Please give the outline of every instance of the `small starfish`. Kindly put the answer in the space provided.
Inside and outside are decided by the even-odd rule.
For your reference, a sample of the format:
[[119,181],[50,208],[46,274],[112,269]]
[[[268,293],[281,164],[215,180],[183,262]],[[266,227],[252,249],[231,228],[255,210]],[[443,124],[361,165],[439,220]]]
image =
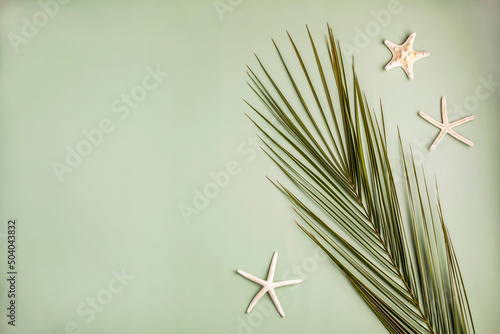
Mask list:
[[442,96],[442,104],[441,108],[442,118],[442,123],[440,123],[430,117],[424,113],[420,111],[419,115],[432,124],[441,129],[441,130],[434,142],[430,148],[431,151],[437,146],[446,133],[450,134],[457,139],[468,145],[473,146],[473,143],[467,139],[455,132],[452,128],[465,123],[474,119],[474,116],[469,116],[449,124],[446,107],[446,98]]
[[413,43],[417,32],[413,32],[402,45],[398,45],[388,40],[384,41],[385,45],[389,48],[393,56],[389,63],[385,67],[386,70],[388,70],[398,66],[402,67],[410,79],[414,79],[413,72],[413,63],[418,60],[426,57],[431,54],[428,52],[419,52],[413,50]]
[[273,255],[269,269],[268,274],[267,280],[264,280],[243,271],[239,269],[237,272],[244,277],[258,284],[262,285],[262,289],[257,293],[247,308],[246,313],[249,313],[260,299],[263,296],[268,292],[272,299],[275,306],[282,317],[285,317],[285,315],[274,289],[280,287],[292,285],[297,284],[303,282],[303,279],[290,280],[275,282],[273,282],[275,272],[276,264],[278,253],[275,251]]

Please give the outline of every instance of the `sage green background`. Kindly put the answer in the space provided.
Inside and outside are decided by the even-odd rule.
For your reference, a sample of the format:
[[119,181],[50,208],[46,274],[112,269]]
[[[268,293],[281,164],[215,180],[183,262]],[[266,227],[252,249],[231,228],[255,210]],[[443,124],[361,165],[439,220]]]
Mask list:
[[[8,36],[21,33],[25,16],[29,21],[41,8],[37,1],[0,1],[0,202],[1,234],[0,333],[64,333],[67,323],[75,322],[80,333],[383,333],[387,332],[333,264],[314,257],[315,247],[293,223],[291,206],[264,177],[284,179],[263,153],[251,148],[251,139],[257,131],[243,114],[250,111],[240,97],[256,101],[246,83],[246,64],[255,67],[254,51],[269,65],[278,64],[271,38],[287,50],[287,29],[304,52],[309,49],[305,24],[321,47],[328,22],[344,45],[359,46],[360,31],[373,30],[355,55],[360,81],[373,107],[383,100],[391,155],[398,165],[397,124],[405,142],[410,143],[428,172],[438,176],[444,213],[458,255],[478,333],[500,333],[499,208],[499,148],[500,101],[498,87],[471,112],[477,119],[456,129],[476,144],[471,149],[448,135],[432,153],[427,149],[439,131],[416,115],[419,109],[439,120],[441,96],[447,97],[451,121],[463,117],[451,107],[474,95],[483,77],[500,83],[500,1],[399,1],[397,12],[378,24],[373,13],[391,9],[391,0],[342,1],[238,0],[142,1],[70,1],[16,52]],[[305,281],[296,288],[282,288],[282,305],[288,317],[256,310],[248,316],[244,311],[259,287],[236,274],[236,268],[264,277],[274,250],[279,252],[276,279],[299,277],[287,271],[292,267],[307,268]],[[9,218],[18,218],[18,308],[16,328],[6,325],[6,223]],[[110,119],[115,127],[72,173],[64,174],[60,183],[53,170],[53,161],[64,163],[67,145],[73,148],[85,138],[81,130],[97,128],[102,119]],[[382,42],[385,38],[401,44],[412,31],[416,31],[415,50],[431,52],[431,56],[415,63],[415,80],[409,81],[401,69],[382,70],[392,56]],[[112,110],[112,102],[141,83],[149,66],[169,73],[162,83],[122,121]],[[195,193],[211,182],[210,172],[222,172],[233,159],[241,171],[187,224],[178,207],[191,204]],[[114,272],[123,270],[135,277],[90,323],[76,311],[79,305],[108,287]],[[231,8],[219,16],[214,5],[222,3]],[[258,303],[270,303],[268,295]]]

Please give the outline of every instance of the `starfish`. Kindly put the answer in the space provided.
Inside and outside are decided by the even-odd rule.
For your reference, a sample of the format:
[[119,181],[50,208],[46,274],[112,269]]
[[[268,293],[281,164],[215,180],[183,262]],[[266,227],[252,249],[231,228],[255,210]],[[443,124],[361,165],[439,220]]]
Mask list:
[[442,104],[441,108],[442,118],[442,123],[440,123],[430,117],[424,113],[420,111],[419,115],[432,124],[441,129],[441,130],[434,142],[430,148],[431,151],[437,146],[446,133],[450,134],[457,139],[468,145],[473,146],[473,143],[467,139],[455,132],[452,128],[465,123],[474,119],[474,116],[469,116],[449,124],[446,107],[446,98],[442,96]]
[[413,32],[402,45],[398,45],[388,40],[384,41],[385,45],[389,48],[393,56],[389,63],[385,67],[386,70],[388,70],[398,66],[402,67],[410,79],[414,79],[413,72],[413,63],[418,60],[426,57],[431,54],[428,52],[421,52],[413,50],[413,43],[417,32]]
[[281,306],[277,296],[274,290],[276,288],[285,286],[294,285],[304,281],[301,279],[290,280],[275,282],[273,282],[275,272],[276,264],[278,253],[275,251],[273,255],[269,269],[268,274],[267,280],[264,280],[243,271],[239,269],[237,272],[244,277],[258,284],[262,285],[262,289],[258,292],[252,300],[247,309],[246,313],[250,312],[260,299],[263,296],[268,292],[273,302],[279,313],[283,317],[285,317],[285,314]]

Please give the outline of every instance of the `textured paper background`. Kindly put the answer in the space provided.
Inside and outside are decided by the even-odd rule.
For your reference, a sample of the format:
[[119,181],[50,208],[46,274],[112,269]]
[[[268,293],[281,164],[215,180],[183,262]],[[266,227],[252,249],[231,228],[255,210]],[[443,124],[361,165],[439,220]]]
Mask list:
[[[0,1],[0,147],[1,277],[6,275],[6,223],[8,218],[18,218],[18,303],[16,328],[6,325],[6,279],[0,282],[1,309],[0,333],[383,333],[387,332],[333,264],[323,259],[312,244],[293,223],[290,205],[265,178],[282,176],[255,145],[256,130],[242,113],[250,111],[239,98],[255,99],[246,84],[245,65],[255,66],[254,51],[268,64],[279,64],[270,38],[287,49],[286,29],[290,32],[301,49],[308,50],[306,23],[320,45],[329,22],[338,38],[354,52],[361,83],[373,107],[383,100],[391,153],[395,164],[399,163],[396,125],[400,126],[405,141],[413,145],[418,161],[438,177],[444,212],[457,251],[478,333],[498,333],[499,283],[499,133],[500,111],[499,86],[480,88],[485,80],[500,82],[499,55],[500,2],[496,1],[251,1],[247,0],[133,1],[73,1],[59,5],[56,13],[43,23],[43,1]],[[279,251],[276,279],[302,276],[306,281],[295,288],[283,288],[282,305],[288,317],[281,319],[266,296],[249,316],[243,312],[259,287],[236,274],[236,268],[264,277],[273,251]],[[447,96],[451,121],[462,117],[459,106],[477,119],[456,129],[476,145],[470,148],[448,136],[431,154],[427,148],[439,131],[416,115],[421,110],[439,120],[441,96]],[[382,42],[385,38],[401,44],[412,31],[416,31],[415,50],[431,52],[431,56],[415,64],[415,80],[409,81],[401,69],[382,70],[392,56]],[[65,163],[68,146],[75,150],[85,137],[82,131],[95,129],[107,118],[112,129],[82,162],[59,180],[53,169],[54,162]],[[187,222],[178,208],[192,204],[194,194],[212,182],[211,174],[228,169],[236,170],[229,183]],[[125,118],[121,94],[138,93],[149,70],[169,72]],[[17,39],[34,19],[41,25],[21,42]],[[122,283],[114,278],[122,271],[134,278]],[[93,311],[92,297],[99,303]]]

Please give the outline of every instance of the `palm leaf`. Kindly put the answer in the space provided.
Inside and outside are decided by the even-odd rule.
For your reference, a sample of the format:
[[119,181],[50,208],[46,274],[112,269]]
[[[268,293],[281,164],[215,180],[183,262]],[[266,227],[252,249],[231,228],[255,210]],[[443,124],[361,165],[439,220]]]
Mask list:
[[362,91],[353,66],[351,83],[347,77],[339,44],[333,37],[332,29],[328,26],[325,57],[327,61],[322,60],[308,29],[313,62],[309,65],[290,36],[288,35],[296,62],[295,68],[288,64],[280,50],[273,41],[285,74],[285,84],[279,83],[257,56],[259,75],[248,67],[249,85],[258,98],[260,108],[246,102],[259,117],[254,123],[264,134],[264,150],[290,180],[290,186],[271,181],[292,203],[299,219],[298,226],[326,252],[390,333],[475,333],[462,277],[448,231],[444,221],[436,185],[436,194],[432,196],[423,172],[417,170],[411,154],[406,154],[400,141],[406,181],[406,208],[401,207],[388,155],[384,119],[374,116]]

